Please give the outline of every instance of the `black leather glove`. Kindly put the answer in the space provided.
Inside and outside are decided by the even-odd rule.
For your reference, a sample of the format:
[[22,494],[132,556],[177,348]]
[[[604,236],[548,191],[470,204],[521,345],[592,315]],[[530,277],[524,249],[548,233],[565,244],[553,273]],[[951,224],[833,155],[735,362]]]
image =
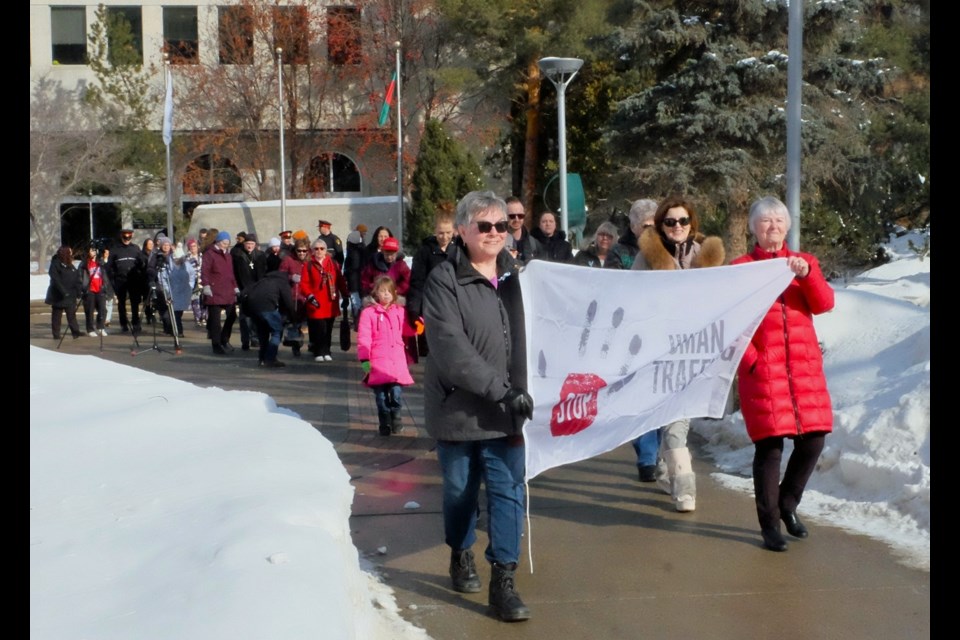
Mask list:
[[516,417],[522,417],[528,419],[532,419],[534,403],[532,398],[525,390],[515,387],[508,390],[501,401],[505,406],[508,411]]
[[306,298],[306,302],[312,306],[316,308],[320,308],[320,304],[313,294],[311,294]]
[[342,298],[340,306],[342,310],[346,310],[350,307],[350,302],[348,298]]

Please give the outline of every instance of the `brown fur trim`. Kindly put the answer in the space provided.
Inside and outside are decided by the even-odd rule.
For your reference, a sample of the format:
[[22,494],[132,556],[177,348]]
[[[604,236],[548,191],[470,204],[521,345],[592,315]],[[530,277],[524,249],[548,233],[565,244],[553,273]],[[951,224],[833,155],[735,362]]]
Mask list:
[[673,258],[664,246],[659,234],[653,228],[649,228],[642,233],[638,242],[640,251],[647,265],[648,269],[653,270],[675,270],[677,267]]
[[701,246],[700,254],[694,261],[691,266],[694,268],[719,266],[723,264],[725,260],[725,251],[722,240],[718,237],[714,236],[710,236],[698,241]]

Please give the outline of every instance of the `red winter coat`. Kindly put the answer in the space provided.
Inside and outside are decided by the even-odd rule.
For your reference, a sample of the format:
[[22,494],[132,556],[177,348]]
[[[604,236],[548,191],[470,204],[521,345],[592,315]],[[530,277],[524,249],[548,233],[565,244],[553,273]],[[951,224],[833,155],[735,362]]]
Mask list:
[[369,360],[371,368],[368,376],[362,382],[369,387],[384,384],[410,385],[414,382],[409,372],[403,337],[416,334],[407,324],[405,307],[395,303],[385,308],[377,302],[364,308],[359,316],[357,344],[357,356],[360,361]]
[[[320,304],[318,308],[308,302],[305,306],[307,317],[311,319],[325,319],[337,317],[340,313],[340,299],[349,297],[345,279],[341,272],[338,264],[329,255],[325,255],[321,263],[312,258],[304,265],[301,277],[300,288],[300,294],[306,299],[312,294]],[[327,282],[333,282],[333,292]]]
[[800,256],[809,263],[809,272],[804,278],[795,277],[765,315],[746,350],[738,368],[738,387],[742,412],[749,437],[755,442],[773,436],[790,437],[816,432],[832,432],[833,412],[823,370],[822,354],[813,321],[813,315],[830,311],[834,305],[834,292],[823,275],[816,258],[809,254],[790,251],[786,246],[776,252],[767,252],[756,245],[752,252],[733,260],[732,265],[767,259]]

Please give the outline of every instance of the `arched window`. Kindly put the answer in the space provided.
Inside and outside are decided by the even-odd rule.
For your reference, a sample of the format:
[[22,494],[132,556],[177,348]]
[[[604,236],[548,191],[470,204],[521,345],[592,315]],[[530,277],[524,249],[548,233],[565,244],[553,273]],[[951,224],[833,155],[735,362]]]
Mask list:
[[361,192],[360,174],[356,165],[349,157],[338,153],[323,153],[312,158],[303,179],[304,192],[318,194],[336,192]]
[[221,157],[216,154],[206,154],[196,158],[187,166],[183,179],[183,195],[208,195],[238,193],[242,193],[242,182],[240,174],[235,164],[228,159]]

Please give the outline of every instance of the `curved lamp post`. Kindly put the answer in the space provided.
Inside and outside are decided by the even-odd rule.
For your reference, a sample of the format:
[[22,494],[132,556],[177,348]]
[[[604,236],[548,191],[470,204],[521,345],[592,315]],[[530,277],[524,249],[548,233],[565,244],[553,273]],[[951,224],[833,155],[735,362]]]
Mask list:
[[566,164],[565,90],[568,83],[572,80],[583,64],[583,59],[573,58],[546,57],[539,60],[538,64],[541,71],[555,86],[558,98],[559,163],[560,167],[560,187],[561,221],[565,239],[569,231],[568,224],[568,210]]

